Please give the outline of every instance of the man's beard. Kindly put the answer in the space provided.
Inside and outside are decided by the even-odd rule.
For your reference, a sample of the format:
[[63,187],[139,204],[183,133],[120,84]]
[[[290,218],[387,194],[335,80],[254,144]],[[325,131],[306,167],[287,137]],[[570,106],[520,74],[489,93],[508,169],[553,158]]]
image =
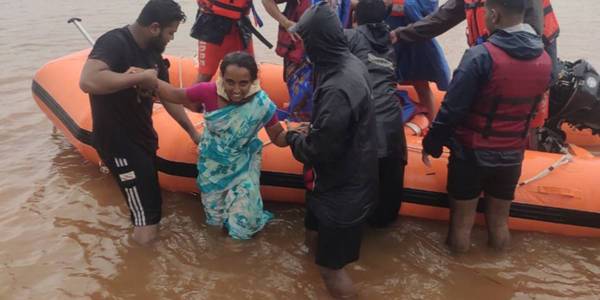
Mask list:
[[159,36],[151,38],[149,41],[148,46],[149,50],[155,51],[160,54],[161,54],[165,51],[166,47],[166,45],[161,38],[162,34],[159,35]]

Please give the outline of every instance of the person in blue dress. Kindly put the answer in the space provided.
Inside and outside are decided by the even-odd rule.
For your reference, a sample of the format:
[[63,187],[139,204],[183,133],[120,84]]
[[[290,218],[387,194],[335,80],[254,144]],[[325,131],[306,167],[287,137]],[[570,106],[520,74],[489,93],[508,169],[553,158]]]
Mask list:
[[[396,53],[396,63],[397,77],[401,83],[413,84],[418,94],[420,104],[426,109],[429,120],[432,120],[434,116],[434,97],[428,82],[434,82],[439,90],[445,91],[448,86],[450,78],[450,71],[442,49],[435,39],[431,39],[423,42],[407,43],[397,43],[393,45]],[[438,5],[438,0],[386,0],[391,7],[391,12],[386,21],[392,30],[399,27],[413,23],[423,18],[437,9]]]

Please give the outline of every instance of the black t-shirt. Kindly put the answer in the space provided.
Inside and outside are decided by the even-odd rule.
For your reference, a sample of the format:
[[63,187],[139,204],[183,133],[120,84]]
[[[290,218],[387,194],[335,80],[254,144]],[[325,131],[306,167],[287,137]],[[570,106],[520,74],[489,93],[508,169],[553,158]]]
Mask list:
[[[135,88],[128,88],[111,94],[103,95],[90,95],[91,107],[93,122],[93,129],[92,140],[95,148],[99,151],[110,154],[120,152],[123,144],[134,143],[153,154],[158,146],[158,139],[152,123],[153,99],[140,97]],[[149,68],[156,68],[160,79],[168,81],[168,62],[163,59],[160,53],[140,48],[126,25],[125,27],[112,30],[101,36],[96,42],[88,58],[104,61],[113,72],[125,73],[130,67]]]

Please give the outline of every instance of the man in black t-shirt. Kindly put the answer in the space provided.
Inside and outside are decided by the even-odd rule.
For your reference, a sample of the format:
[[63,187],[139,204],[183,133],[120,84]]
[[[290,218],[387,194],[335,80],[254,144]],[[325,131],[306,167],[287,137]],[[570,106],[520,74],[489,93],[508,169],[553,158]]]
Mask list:
[[[161,57],[166,45],[172,40],[179,24],[185,20],[185,15],[178,4],[171,0],[151,0],[145,6],[134,24],[112,30],[101,36],[95,44],[83,69],[80,81],[80,88],[90,96],[93,125],[92,141],[102,160],[109,168],[116,179],[127,201],[134,227],[133,240],[145,245],[156,238],[158,233],[158,224],[161,218],[161,199],[156,164],[156,151],[158,147],[158,140],[152,122],[153,95],[158,83],[158,78],[168,81],[168,62]],[[188,133],[196,143],[200,136],[186,114],[182,106],[163,102],[164,107],[170,114]],[[141,72],[128,72],[131,68],[146,69]]]

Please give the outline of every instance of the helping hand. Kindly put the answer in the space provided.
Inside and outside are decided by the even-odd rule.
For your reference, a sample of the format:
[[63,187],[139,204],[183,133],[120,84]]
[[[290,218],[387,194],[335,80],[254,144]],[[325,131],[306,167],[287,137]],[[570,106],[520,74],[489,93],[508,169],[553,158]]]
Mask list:
[[158,86],[158,72],[154,69],[144,69],[137,67],[131,67],[125,72],[128,74],[140,74],[140,78],[139,82],[136,86],[140,89],[145,90],[155,90]]
[[297,132],[303,135],[308,135],[310,127],[310,123],[309,122],[291,123],[287,121],[286,120],[287,129],[288,131],[292,131]]
[[156,70],[152,69],[147,69],[142,72],[141,73],[142,78],[139,84],[139,87],[144,90],[154,90],[159,87],[158,86],[158,74]]
[[137,67],[131,67],[125,72],[128,74],[134,74],[143,72],[145,69]]
[[292,41],[295,42],[301,40],[302,40],[299,34],[295,32],[290,32],[290,28],[292,28],[296,23],[288,19],[288,20],[285,21],[281,23],[281,25],[290,35]]
[[153,69],[144,69],[137,67],[131,67],[125,72],[128,74],[141,74],[141,79],[138,84],[134,86],[137,90],[138,96],[144,98],[151,98],[155,96],[155,92],[158,87],[158,82],[157,71]]
[[389,36],[391,44],[394,44],[398,42],[398,38],[394,31],[392,31],[394,30],[390,31]]

